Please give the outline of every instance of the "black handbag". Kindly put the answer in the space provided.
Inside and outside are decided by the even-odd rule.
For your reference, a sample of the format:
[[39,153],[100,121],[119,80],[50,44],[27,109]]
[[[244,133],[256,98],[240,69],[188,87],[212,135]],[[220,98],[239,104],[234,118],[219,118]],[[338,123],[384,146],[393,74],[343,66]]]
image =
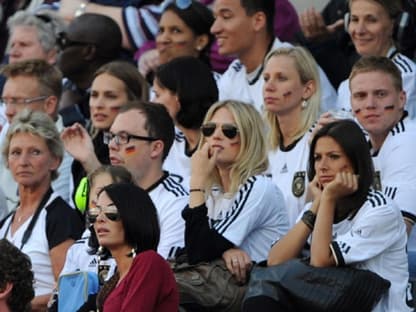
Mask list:
[[289,307],[288,311],[328,312],[332,311],[343,312],[370,312],[381,298],[388,290],[391,282],[370,271],[357,269],[349,267],[333,267],[317,268],[310,265],[307,260],[293,259],[277,266],[265,267],[256,266],[252,271],[244,301],[256,296],[266,296]]
[[180,305],[182,310],[191,311],[226,311],[228,312],[241,311],[241,305],[247,285],[241,285],[229,271],[222,259],[212,261],[199,263],[192,266],[186,262],[169,262],[174,273],[180,297]]

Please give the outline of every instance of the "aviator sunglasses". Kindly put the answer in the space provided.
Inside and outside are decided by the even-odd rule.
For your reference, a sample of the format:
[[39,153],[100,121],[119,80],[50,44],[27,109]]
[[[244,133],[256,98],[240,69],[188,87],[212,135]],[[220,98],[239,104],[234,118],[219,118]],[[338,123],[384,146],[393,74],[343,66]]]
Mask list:
[[[232,139],[236,137],[239,132],[238,128],[234,125],[230,124],[223,124],[222,123],[221,128],[223,135],[229,139]],[[201,129],[202,133],[205,137],[209,137],[213,135],[217,126],[217,124],[213,122],[209,122],[201,126]]]
[[103,212],[106,218],[113,222],[121,220],[120,219],[120,215],[115,205],[108,205],[110,206],[103,207],[97,206],[93,208],[90,208],[88,212],[87,213],[87,217],[90,224],[91,224],[95,223],[100,213]]

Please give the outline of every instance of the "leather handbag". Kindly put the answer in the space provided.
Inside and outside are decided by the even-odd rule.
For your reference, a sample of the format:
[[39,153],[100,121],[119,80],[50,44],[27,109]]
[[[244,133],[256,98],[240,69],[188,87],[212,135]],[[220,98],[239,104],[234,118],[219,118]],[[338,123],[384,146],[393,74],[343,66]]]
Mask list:
[[193,265],[187,263],[169,262],[174,273],[177,284],[180,297],[180,305],[183,311],[226,311],[228,312],[241,311],[241,303],[246,289],[246,285],[241,285],[229,271],[222,259],[200,263]]
[[309,265],[308,261],[297,259],[293,259],[276,266],[266,267],[257,266],[252,270],[248,287],[244,300],[245,301],[252,297],[266,296],[289,307],[288,311],[328,312],[332,311],[345,312],[370,312],[382,296],[387,293],[391,283],[372,271],[356,269],[351,267],[331,267],[319,268]]

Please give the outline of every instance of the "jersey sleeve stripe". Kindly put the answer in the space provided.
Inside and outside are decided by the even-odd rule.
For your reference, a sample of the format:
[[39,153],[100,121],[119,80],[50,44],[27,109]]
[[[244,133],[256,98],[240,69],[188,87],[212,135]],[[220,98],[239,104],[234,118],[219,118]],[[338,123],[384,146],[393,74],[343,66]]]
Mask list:
[[405,211],[401,211],[401,213],[404,219],[409,221],[410,223],[415,224],[416,222],[416,216],[413,214],[409,212]]
[[257,180],[255,176],[249,178],[245,184],[240,188],[238,198],[234,201],[231,214],[225,218],[220,222],[214,224],[214,228],[216,229],[219,234],[223,234],[227,229],[237,218],[240,214],[246,203],[253,189],[255,181]]

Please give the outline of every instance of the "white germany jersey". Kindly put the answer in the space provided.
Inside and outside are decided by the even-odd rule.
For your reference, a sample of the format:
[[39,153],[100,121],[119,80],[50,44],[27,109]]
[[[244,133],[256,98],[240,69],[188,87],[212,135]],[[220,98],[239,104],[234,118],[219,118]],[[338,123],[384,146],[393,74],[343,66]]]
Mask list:
[[186,140],[184,134],[180,130],[175,127],[175,138],[171,148],[168,155],[165,160],[163,166],[164,170],[168,171],[171,175],[180,177],[181,184],[188,190],[189,188],[189,183],[191,172],[191,156],[186,154]]
[[280,188],[284,196],[288,213],[290,227],[292,227],[296,222],[298,216],[305,206],[305,202],[308,185],[307,170],[307,166],[309,154],[309,144],[308,142],[310,135],[308,131],[296,144],[294,147],[289,150],[281,150],[279,146],[275,151],[269,151],[269,161],[270,165],[269,170],[271,174],[273,182]]
[[369,270],[392,282],[388,294],[384,295],[373,311],[382,312],[397,312],[414,311],[407,306],[406,292],[408,281],[408,266],[406,252],[406,242],[407,238],[405,225],[397,205],[380,192],[370,191],[366,201],[357,213],[352,219],[346,219],[333,226],[333,240],[330,247],[338,266],[351,265],[357,268]]
[[[262,91],[264,83],[262,75],[262,67],[256,76],[257,77],[250,82],[244,65],[237,59],[230,64],[228,68],[218,81],[219,96],[219,100],[225,100],[229,99],[242,101],[254,105],[259,112],[262,112],[263,108],[263,96]],[[326,75],[319,66],[320,81],[321,85],[321,112],[325,112],[334,107],[336,101],[337,95],[335,90],[329,81]],[[291,47],[292,45],[286,42],[282,42],[276,37],[272,47],[274,49],[285,47]]]
[[380,176],[378,189],[382,190],[386,195],[395,201],[405,218],[412,222],[416,221],[416,152],[416,121],[411,120],[406,116],[390,131],[378,153],[373,157],[373,161],[376,173],[376,178]]
[[166,259],[174,257],[178,248],[184,247],[184,234],[185,224],[181,214],[183,209],[188,205],[189,195],[177,178],[166,173],[163,178],[150,188],[147,190],[157,210],[160,224],[160,240],[157,252]]
[[[411,119],[416,118],[416,64],[411,60],[404,55],[397,53],[393,53],[390,58],[398,68],[400,70],[403,82],[403,89],[406,92],[407,100],[405,108],[408,112]],[[349,82],[347,78],[340,85],[338,89],[337,109],[351,111],[351,102],[350,104],[351,96],[349,86]]]
[[273,242],[286,234],[288,230],[288,220],[283,195],[276,185],[272,182],[270,178],[262,175],[257,175],[249,178],[239,189],[233,196],[228,196],[217,189],[213,189],[212,196],[208,197],[206,203],[210,225],[217,232],[235,245],[247,252],[251,259],[257,262],[265,260]]

